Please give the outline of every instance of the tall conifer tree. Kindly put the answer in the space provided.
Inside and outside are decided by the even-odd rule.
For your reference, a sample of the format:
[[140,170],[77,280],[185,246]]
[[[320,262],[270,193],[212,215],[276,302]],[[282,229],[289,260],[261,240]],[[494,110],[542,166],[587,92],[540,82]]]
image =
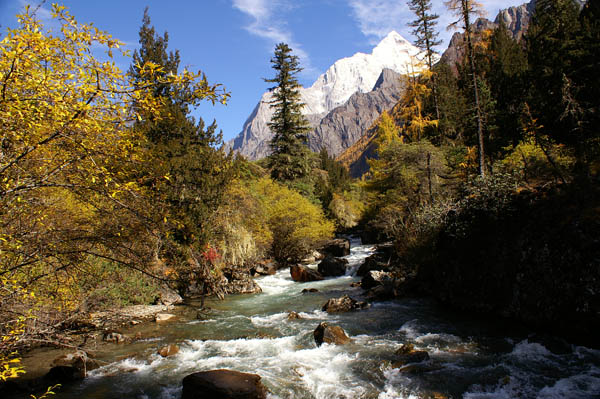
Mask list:
[[437,40],[439,35],[435,29],[439,15],[431,13],[431,0],[409,0],[408,5],[411,10],[416,14],[417,19],[412,22],[408,25],[414,28],[413,33],[417,39],[414,45],[425,53],[426,62],[429,69],[432,73],[431,78],[433,90],[433,94],[436,113],[436,118],[440,120],[440,114],[437,95],[436,78],[433,72],[434,56],[435,52],[434,47],[441,44],[441,40]]
[[[160,101],[160,107],[157,111],[158,117],[152,114],[144,115],[134,126],[147,137],[152,162],[147,162],[147,167],[152,169],[151,176],[165,176],[164,180],[150,183],[157,207],[164,206],[165,220],[170,221],[167,235],[180,245],[199,247],[209,240],[210,217],[219,205],[227,183],[232,178],[231,157],[218,148],[222,143],[222,134],[217,131],[216,122],[206,127],[202,118],[197,122],[190,115],[190,108],[198,104],[191,87],[165,84],[157,86],[154,92],[155,98]],[[139,35],[140,49],[135,51],[129,73],[135,84],[141,86],[145,85],[149,78],[141,72],[145,64],[151,63],[156,66],[156,75],[166,75],[178,72],[180,60],[179,51],[168,52],[168,34],[157,35],[152,24],[146,7]],[[209,87],[204,76],[202,83]]]
[[467,45],[467,51],[466,55],[469,63],[469,72],[472,78],[473,90],[475,102],[477,124],[478,128],[479,165],[479,169],[481,177],[485,177],[486,173],[485,154],[483,131],[483,119],[480,101],[478,77],[477,71],[475,65],[475,61],[473,43],[473,32],[472,27],[473,19],[477,16],[483,16],[485,13],[482,5],[474,0],[449,0],[445,1],[446,7],[459,19],[450,25],[448,29],[455,29],[461,22],[463,26],[465,38]]
[[281,43],[276,46],[274,56],[271,60],[272,68],[277,72],[274,78],[264,80],[277,85],[269,89],[273,94],[271,106],[275,111],[268,126],[274,134],[270,144],[272,151],[269,161],[272,177],[277,180],[287,182],[304,177],[308,174],[309,168],[307,155],[308,149],[306,143],[307,134],[310,129],[309,123],[304,117],[301,112],[303,106],[301,102],[299,88],[301,87],[295,76],[301,70],[298,57],[292,54],[292,50],[286,43]]

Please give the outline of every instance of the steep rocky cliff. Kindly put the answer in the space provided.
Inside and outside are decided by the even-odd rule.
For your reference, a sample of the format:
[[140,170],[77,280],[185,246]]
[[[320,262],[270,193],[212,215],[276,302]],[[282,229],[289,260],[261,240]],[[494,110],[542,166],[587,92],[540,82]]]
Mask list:
[[320,121],[314,131],[309,137],[309,147],[316,152],[325,147],[331,155],[337,156],[358,141],[365,133],[382,112],[393,107],[400,98],[403,87],[400,74],[389,69],[384,69],[381,74],[373,90],[367,93],[358,92],[352,95],[348,101],[343,105],[334,109]]

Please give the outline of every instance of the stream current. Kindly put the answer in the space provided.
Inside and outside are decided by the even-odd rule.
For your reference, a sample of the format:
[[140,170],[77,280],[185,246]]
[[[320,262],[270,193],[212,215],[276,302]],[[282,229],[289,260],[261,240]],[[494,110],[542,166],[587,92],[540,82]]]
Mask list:
[[[209,301],[210,311],[203,319],[197,319],[195,310],[183,311],[175,322],[147,327],[143,335],[154,337],[125,346],[113,345],[100,353],[109,364],[91,372],[82,383],[67,387],[54,397],[58,399],[101,399],[124,398],[147,399],[180,399],[182,378],[193,372],[223,368],[259,374],[270,392],[269,399],[346,399],[447,398],[486,399],[531,398],[547,399],[570,398],[585,399],[600,398],[600,351],[570,344],[556,338],[534,334],[524,328],[508,325],[505,321],[479,318],[471,315],[452,312],[424,299],[404,299],[373,303],[369,309],[348,313],[328,314],[320,310],[327,299],[347,294],[360,301],[363,290],[349,286],[360,279],[353,275],[364,259],[375,250],[353,239],[347,276],[309,283],[293,283],[288,269],[278,271],[275,275],[256,279],[264,293],[247,296],[232,296],[223,301]],[[318,348],[314,342],[313,331],[321,321],[340,325],[352,339],[352,343],[341,346],[325,344]],[[416,350],[426,350],[432,359],[413,368],[392,368],[394,353],[405,342],[413,343]],[[169,343],[176,343],[181,349],[176,355],[163,359],[156,350]],[[289,311],[299,312],[301,320],[288,320]],[[319,292],[302,294],[303,288],[317,288]]]

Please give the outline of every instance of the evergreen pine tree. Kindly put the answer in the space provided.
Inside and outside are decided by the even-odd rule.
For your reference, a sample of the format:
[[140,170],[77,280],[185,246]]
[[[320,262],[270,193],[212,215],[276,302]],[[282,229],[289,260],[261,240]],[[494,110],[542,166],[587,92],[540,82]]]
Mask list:
[[292,50],[286,43],[281,43],[276,46],[274,56],[271,60],[272,67],[277,73],[273,79],[266,79],[264,81],[277,84],[269,90],[274,94],[271,106],[275,111],[268,126],[274,134],[270,144],[272,151],[269,161],[272,178],[284,182],[289,182],[306,176],[309,171],[306,142],[307,134],[310,129],[309,124],[300,111],[304,105],[300,100],[299,84],[295,76],[301,70],[298,57],[292,54]]
[[[222,143],[222,134],[217,131],[216,122],[206,127],[202,118],[197,123],[190,115],[190,107],[196,104],[190,88],[165,84],[156,86],[154,94],[161,104],[157,116],[152,114],[145,115],[135,124],[135,128],[147,137],[151,161],[145,165],[153,171],[147,174],[154,176],[165,176],[165,180],[149,182],[158,209],[163,208],[164,219],[169,221],[166,235],[175,240],[176,244],[200,248],[210,239],[210,217],[219,205],[228,181],[232,178],[231,156],[218,148]],[[180,61],[179,51],[167,52],[168,44],[168,33],[161,36],[156,34],[146,8],[139,34],[140,49],[135,51],[129,73],[135,85],[145,85],[148,78],[140,72],[145,64],[152,63],[158,67],[156,75],[166,75],[170,73],[177,73]]]
[[[417,39],[414,45],[425,53],[426,62],[429,70],[433,72],[434,59],[433,57],[435,53],[434,47],[442,43],[438,38],[438,34],[435,29],[439,15],[431,13],[431,0],[409,0],[408,5],[411,10],[416,14],[417,18],[408,25],[414,28],[413,33]],[[440,113],[439,109],[435,74],[432,73],[431,78],[434,102],[436,113],[436,118],[440,120]]]
[[483,132],[483,121],[482,110],[479,97],[479,91],[478,74],[475,65],[475,60],[473,44],[473,38],[472,23],[475,16],[481,16],[485,14],[482,5],[474,0],[449,0],[445,1],[445,6],[459,18],[448,27],[453,28],[462,22],[464,31],[465,39],[467,43],[467,57],[472,83],[472,87],[474,96],[476,117],[479,154],[479,170],[481,177],[486,177],[485,150]]

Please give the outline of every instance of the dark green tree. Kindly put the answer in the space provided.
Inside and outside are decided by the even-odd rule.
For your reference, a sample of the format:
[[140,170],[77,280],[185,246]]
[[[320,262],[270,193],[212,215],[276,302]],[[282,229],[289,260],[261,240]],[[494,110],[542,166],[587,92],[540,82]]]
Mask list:
[[[597,66],[597,53],[586,61],[581,56],[585,57],[584,42],[581,37],[581,26],[579,18],[579,6],[571,0],[538,0],[535,13],[526,37],[530,72],[528,78],[531,83],[528,101],[533,116],[546,134],[555,142],[565,144],[575,149],[580,173],[586,168],[590,135],[598,127],[586,128],[586,113],[584,104],[586,95],[582,96],[585,91],[584,85],[589,78],[579,72],[585,69],[594,76],[594,57]],[[591,102],[597,104],[597,97]]]
[[[431,13],[431,0],[408,0],[408,7],[415,13],[417,18],[408,25],[415,29],[411,32],[416,36],[415,46],[424,52],[427,65],[430,71],[433,71],[435,50],[434,47],[441,44],[441,40],[437,40],[439,35],[436,30],[437,21],[439,15]],[[433,98],[436,112],[436,119],[440,120],[440,114],[438,102],[437,89],[435,73],[433,73],[431,78]]]
[[[168,224],[166,235],[174,245],[200,249],[210,239],[210,218],[220,203],[227,184],[233,177],[232,156],[222,151],[222,133],[217,131],[216,122],[206,127],[202,118],[197,122],[190,116],[191,108],[197,104],[190,87],[165,84],[156,86],[154,94],[161,104],[157,113],[145,115],[135,124],[135,128],[147,137],[149,146],[148,151],[150,159],[146,164],[151,170],[150,176],[164,176],[165,180],[148,182],[157,207],[163,206],[167,221],[174,220]],[[149,78],[140,72],[146,63],[152,63],[159,67],[156,75],[165,75],[178,72],[180,56],[178,51],[168,52],[168,34],[157,36],[146,8],[139,34],[140,49],[135,51],[130,69],[130,77],[136,85],[146,85]]]
[[281,43],[276,46],[274,56],[271,60],[272,67],[276,72],[276,77],[264,80],[269,83],[273,83],[277,85],[269,89],[273,96],[270,106],[275,110],[269,126],[274,135],[270,144],[272,151],[269,161],[272,178],[283,182],[288,182],[305,177],[310,169],[307,155],[308,151],[306,144],[307,134],[310,130],[309,124],[301,112],[303,106],[301,102],[299,88],[301,87],[295,76],[301,70],[298,57],[292,54],[292,50],[286,43]]

